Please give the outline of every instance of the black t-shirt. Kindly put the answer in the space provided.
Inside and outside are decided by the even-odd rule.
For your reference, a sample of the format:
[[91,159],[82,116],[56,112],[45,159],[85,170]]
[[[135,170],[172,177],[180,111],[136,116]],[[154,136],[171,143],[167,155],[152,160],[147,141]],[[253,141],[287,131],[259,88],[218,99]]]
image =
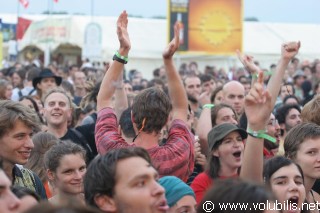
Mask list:
[[80,145],[86,150],[88,163],[98,154],[96,149],[94,133],[95,129],[95,124],[87,124],[89,125],[84,125],[77,127],[74,129],[69,128],[67,132],[62,138],[61,136],[60,140],[70,140],[75,143]]

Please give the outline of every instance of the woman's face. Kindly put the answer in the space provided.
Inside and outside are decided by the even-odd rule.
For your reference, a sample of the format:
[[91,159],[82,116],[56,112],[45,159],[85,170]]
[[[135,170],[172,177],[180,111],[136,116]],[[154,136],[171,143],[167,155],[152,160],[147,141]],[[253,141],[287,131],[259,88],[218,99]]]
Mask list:
[[214,103],[216,105],[221,103],[223,98],[223,91],[222,90],[218,92],[215,97],[213,105]]
[[305,189],[302,176],[300,172],[295,164],[290,164],[292,165],[285,166],[279,169],[271,176],[270,180],[270,184],[271,188],[277,199],[278,203],[286,206],[280,209],[287,210],[282,212],[301,212],[297,210],[302,207],[303,202],[305,201],[306,195]]
[[8,84],[5,91],[5,97],[7,100],[11,100],[12,92],[13,88],[11,84]]
[[14,87],[20,87],[18,86],[22,85],[22,79],[20,77],[17,73],[13,73],[12,78],[12,83]]
[[86,164],[84,159],[82,155],[80,154],[69,154],[64,156],[60,159],[59,167],[58,165],[58,167],[54,173],[54,180],[53,180],[56,187],[61,191],[71,194],[78,194],[83,192],[83,178],[86,172]]
[[229,133],[223,140],[221,144],[217,149],[213,151],[213,156],[215,156],[219,158],[221,167],[222,170],[226,169],[227,170],[232,170],[237,169],[241,166],[244,147],[243,140],[241,136],[238,131],[234,131],[234,132]]
[[231,123],[237,125],[238,123],[236,119],[236,117],[233,111],[229,107],[225,107],[221,109],[218,112],[216,120],[216,124],[218,125],[224,123]]
[[317,138],[311,138],[305,139],[303,143],[301,143],[297,152],[295,160],[296,163],[299,164],[303,171],[304,176],[307,178],[315,179],[319,179],[320,177],[320,137],[315,137]]

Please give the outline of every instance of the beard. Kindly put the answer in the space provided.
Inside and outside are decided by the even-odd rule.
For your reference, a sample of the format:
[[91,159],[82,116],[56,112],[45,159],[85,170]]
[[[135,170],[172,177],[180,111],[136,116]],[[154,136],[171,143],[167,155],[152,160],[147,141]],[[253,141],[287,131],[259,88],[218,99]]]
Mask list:
[[189,94],[187,94],[188,99],[191,103],[196,104],[198,103],[198,99],[197,99],[193,96]]

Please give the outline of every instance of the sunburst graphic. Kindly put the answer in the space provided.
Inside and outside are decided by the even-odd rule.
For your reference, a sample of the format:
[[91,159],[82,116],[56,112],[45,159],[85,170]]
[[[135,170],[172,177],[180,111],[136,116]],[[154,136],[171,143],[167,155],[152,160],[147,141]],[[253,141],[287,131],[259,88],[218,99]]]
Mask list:
[[200,22],[200,26],[199,26],[204,39],[208,41],[211,44],[216,46],[227,40],[230,36],[232,32],[232,28],[233,28],[232,22],[228,16],[224,13],[220,11],[213,11],[203,15]]

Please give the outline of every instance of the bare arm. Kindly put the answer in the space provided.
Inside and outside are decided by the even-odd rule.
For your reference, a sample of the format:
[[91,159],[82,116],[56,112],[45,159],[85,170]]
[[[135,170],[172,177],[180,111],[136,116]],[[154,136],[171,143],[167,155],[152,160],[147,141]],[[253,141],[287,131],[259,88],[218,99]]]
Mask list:
[[[112,107],[112,97],[115,92],[115,90],[117,86],[117,81],[122,72],[124,66],[125,65],[117,61],[113,61],[113,62],[106,73],[102,81],[100,89],[97,98],[97,111],[99,111],[104,108],[107,107]],[[128,16],[126,12],[127,11],[123,11],[120,15],[117,21],[117,32],[118,38],[120,43],[119,54],[123,56],[128,56],[129,51],[131,47],[129,36],[127,31],[128,21]]]
[[208,151],[208,145],[207,136],[209,132],[212,128],[211,115],[211,109],[209,108],[203,108],[199,118],[197,127],[196,132],[197,135],[199,136],[201,148],[201,152],[206,155],[207,155]]
[[117,85],[115,92],[115,110],[118,121],[119,122],[120,117],[124,110],[126,110],[128,107],[128,101],[127,96],[125,90],[123,86],[123,72],[121,72],[121,73],[117,82],[118,82]]
[[[264,89],[263,78],[263,73],[260,71],[257,81],[253,86],[248,94],[245,99],[245,110],[248,120],[248,129],[255,131],[264,130],[270,116],[272,109],[271,101],[271,97],[268,91]],[[258,138],[253,137],[249,135],[246,142],[240,175],[240,177],[245,179],[262,183],[263,179],[262,177],[263,165],[263,145],[264,139]]]
[[172,57],[178,48],[179,46],[179,25],[176,23],[174,27],[174,37],[172,41],[170,42],[166,48],[163,53],[163,59],[168,81],[168,85],[169,95],[172,102],[172,118],[175,119],[180,119],[184,121],[185,122],[187,122],[187,113],[188,105],[187,96],[183,86],[183,84],[179,75],[174,65]]
[[289,63],[294,56],[298,53],[300,46],[300,42],[288,42],[290,43],[283,44],[281,50],[281,57],[278,63],[276,68],[276,72],[272,74],[267,87],[272,97],[272,105],[274,106],[275,103],[281,87],[283,77],[285,73],[285,71]]

